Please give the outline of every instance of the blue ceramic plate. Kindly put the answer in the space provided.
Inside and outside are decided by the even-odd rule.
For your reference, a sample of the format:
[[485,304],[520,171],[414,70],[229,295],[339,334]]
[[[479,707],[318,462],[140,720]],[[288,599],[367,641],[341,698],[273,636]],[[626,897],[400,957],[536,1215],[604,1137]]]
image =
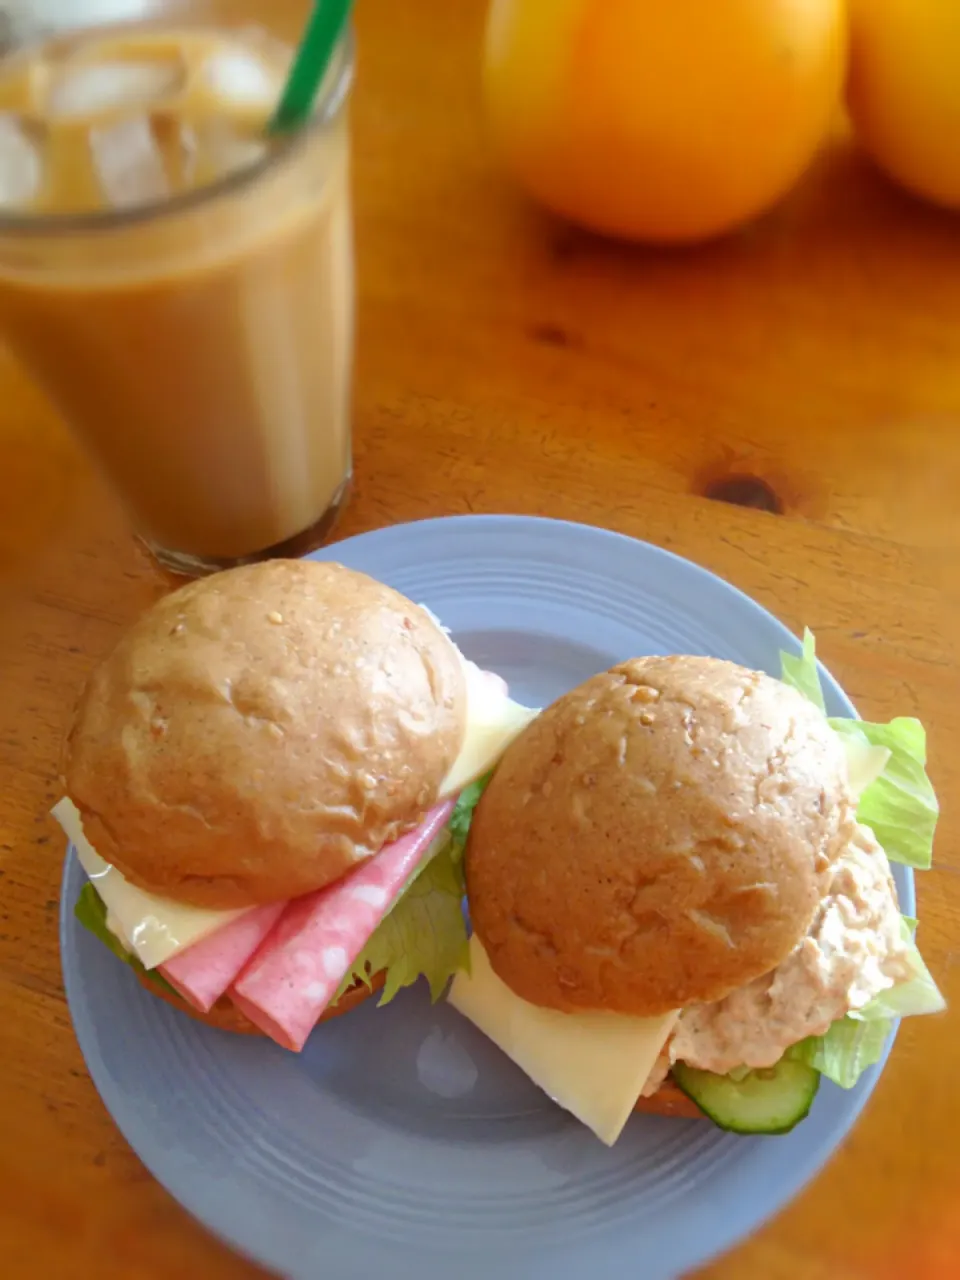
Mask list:
[[[226,1241],[278,1273],[300,1280],[448,1280],[565,1280],[622,1275],[668,1280],[727,1248],[791,1199],[844,1138],[876,1083],[879,1068],[867,1072],[851,1093],[823,1084],[810,1117],[788,1137],[747,1139],[722,1134],[707,1123],[635,1116],[611,1151],[547,1099],[470,1024],[414,987],[380,1011],[372,1002],[316,1031],[299,1057],[259,1040],[208,1030],[149,996],[107,950],[75,923],[71,910],[84,876],[71,851],[65,867],[61,921],[62,962],[73,1024],[93,1080],[116,1123],[148,1168],[188,1210]],[[525,517],[466,517],[389,528],[341,542],[321,553],[386,581],[438,614],[470,658],[505,675],[518,699],[539,706],[617,660],[654,651],[711,654],[779,674],[778,650],[797,643],[769,613],[711,574],[655,547],[592,528]],[[830,713],[850,716],[854,709],[835,682],[823,676]],[[913,880],[894,868],[905,912],[913,910]]]

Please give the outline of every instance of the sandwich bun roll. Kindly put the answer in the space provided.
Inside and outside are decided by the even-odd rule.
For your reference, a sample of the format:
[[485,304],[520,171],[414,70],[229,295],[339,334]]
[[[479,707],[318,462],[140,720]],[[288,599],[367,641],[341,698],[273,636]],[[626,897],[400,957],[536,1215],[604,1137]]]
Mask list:
[[823,895],[826,870],[850,836],[855,817],[843,747],[823,716],[796,691],[767,676],[718,659],[683,656],[636,658],[590,679],[545,710],[509,747],[476,811],[467,847],[466,872],[472,924],[496,974],[517,995],[533,1004],[566,1012],[605,1010],[632,1016],[652,1016],[719,999],[779,965],[807,931]]
[[466,727],[467,691],[462,659],[454,645],[425,610],[365,575],[330,562],[276,560],[224,572],[186,585],[160,600],[137,621],[90,677],[79,703],[67,742],[63,770],[66,791],[81,812],[86,835],[99,854],[137,886],[184,903],[221,910],[295,898],[333,882],[423,820],[460,750]]
[[694,1101],[680,1090],[678,1086],[668,1077],[660,1086],[656,1093],[648,1097],[640,1097],[634,1107],[637,1112],[676,1118],[703,1118],[703,1113]]

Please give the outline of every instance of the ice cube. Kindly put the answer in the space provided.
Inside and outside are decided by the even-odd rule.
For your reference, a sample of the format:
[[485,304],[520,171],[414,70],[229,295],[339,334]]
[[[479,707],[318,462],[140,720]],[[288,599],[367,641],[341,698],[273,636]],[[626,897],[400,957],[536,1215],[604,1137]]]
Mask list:
[[173,191],[182,191],[195,185],[198,151],[196,132],[190,124],[182,121],[175,115],[159,114],[152,118],[152,127],[154,139],[160,151],[168,180]]
[[207,180],[214,180],[252,166],[260,161],[267,153],[268,145],[265,139],[241,132],[226,119],[205,120],[196,127],[196,138],[200,157],[198,171]]
[[168,194],[170,187],[162,150],[153,132],[149,117],[136,116],[90,130],[91,155],[102,191],[111,206],[123,208],[160,199]]
[[181,88],[185,78],[184,69],[178,61],[171,60],[104,61],[66,67],[54,83],[48,99],[48,110],[54,117],[94,117],[127,109],[134,110],[148,104],[154,104],[173,95]]
[[0,113],[0,206],[7,208],[21,207],[32,202],[38,195],[43,175],[42,157],[39,149],[27,132],[18,116],[12,113]]
[[270,109],[279,97],[280,79],[276,71],[253,52],[242,48],[220,49],[207,58],[201,69],[201,78],[204,85],[219,102],[227,115],[233,110],[242,111],[259,108],[265,111]]

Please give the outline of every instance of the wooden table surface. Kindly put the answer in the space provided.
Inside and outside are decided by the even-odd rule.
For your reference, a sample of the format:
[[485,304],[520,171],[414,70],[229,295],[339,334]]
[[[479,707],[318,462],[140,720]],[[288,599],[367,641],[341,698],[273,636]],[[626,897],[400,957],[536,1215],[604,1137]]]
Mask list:
[[[960,790],[960,223],[915,205],[883,184],[840,139],[790,201],[748,233],[711,248],[673,254],[615,248],[554,224],[528,206],[497,173],[484,147],[476,84],[480,0],[370,0],[359,9],[360,68],[355,117],[360,334],[356,405],[358,488],[342,534],[421,516],[490,511],[538,513],[607,526],[670,548],[725,576],[794,627],[815,629],[823,656],[867,717],[918,714],[929,727],[933,775],[944,803],[935,870],[919,882],[922,948],[948,997],[960,1004],[960,821],[953,800]],[[42,397],[0,356],[0,914],[0,1246],[4,1276],[168,1279],[174,1267],[205,1280],[239,1280],[261,1274],[206,1235],[144,1171],[101,1106],[73,1037],[58,968],[57,916],[63,842],[49,817],[61,739],[79,683],[138,610],[173,584],[142,552]],[[829,1280],[949,1276],[960,1255],[960,1036],[950,1014],[904,1025],[886,1073],[856,1130],[814,1185],[753,1239],[701,1273],[712,1280]],[[292,22],[299,5],[277,6]]]

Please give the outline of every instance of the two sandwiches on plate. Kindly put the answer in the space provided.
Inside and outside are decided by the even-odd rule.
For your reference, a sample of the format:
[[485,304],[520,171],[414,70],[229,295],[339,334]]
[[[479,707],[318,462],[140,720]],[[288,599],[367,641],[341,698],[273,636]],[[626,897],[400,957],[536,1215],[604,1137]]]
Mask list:
[[708,1118],[733,1132],[785,1133],[808,1113],[823,1075],[847,1088],[882,1054],[893,1018],[944,1008],[898,905],[889,859],[929,867],[936,814],[921,725],[905,718],[883,726],[826,718],[811,638],[801,658],[785,656],[783,680],[704,656],[639,657],[593,677],[541,712],[515,703],[501,679],[468,661],[432,614],[381,583],[337,564],[279,560],[213,575],[167,595],[142,616],[92,674],[81,696],[64,752],[64,797],[54,809],[88,877],[74,912],[154,995],[221,1029],[267,1035],[286,1051],[300,1052],[318,1024],[377,994],[381,1004],[421,978],[490,1037],[559,1104],[612,1144],[634,1110]]

